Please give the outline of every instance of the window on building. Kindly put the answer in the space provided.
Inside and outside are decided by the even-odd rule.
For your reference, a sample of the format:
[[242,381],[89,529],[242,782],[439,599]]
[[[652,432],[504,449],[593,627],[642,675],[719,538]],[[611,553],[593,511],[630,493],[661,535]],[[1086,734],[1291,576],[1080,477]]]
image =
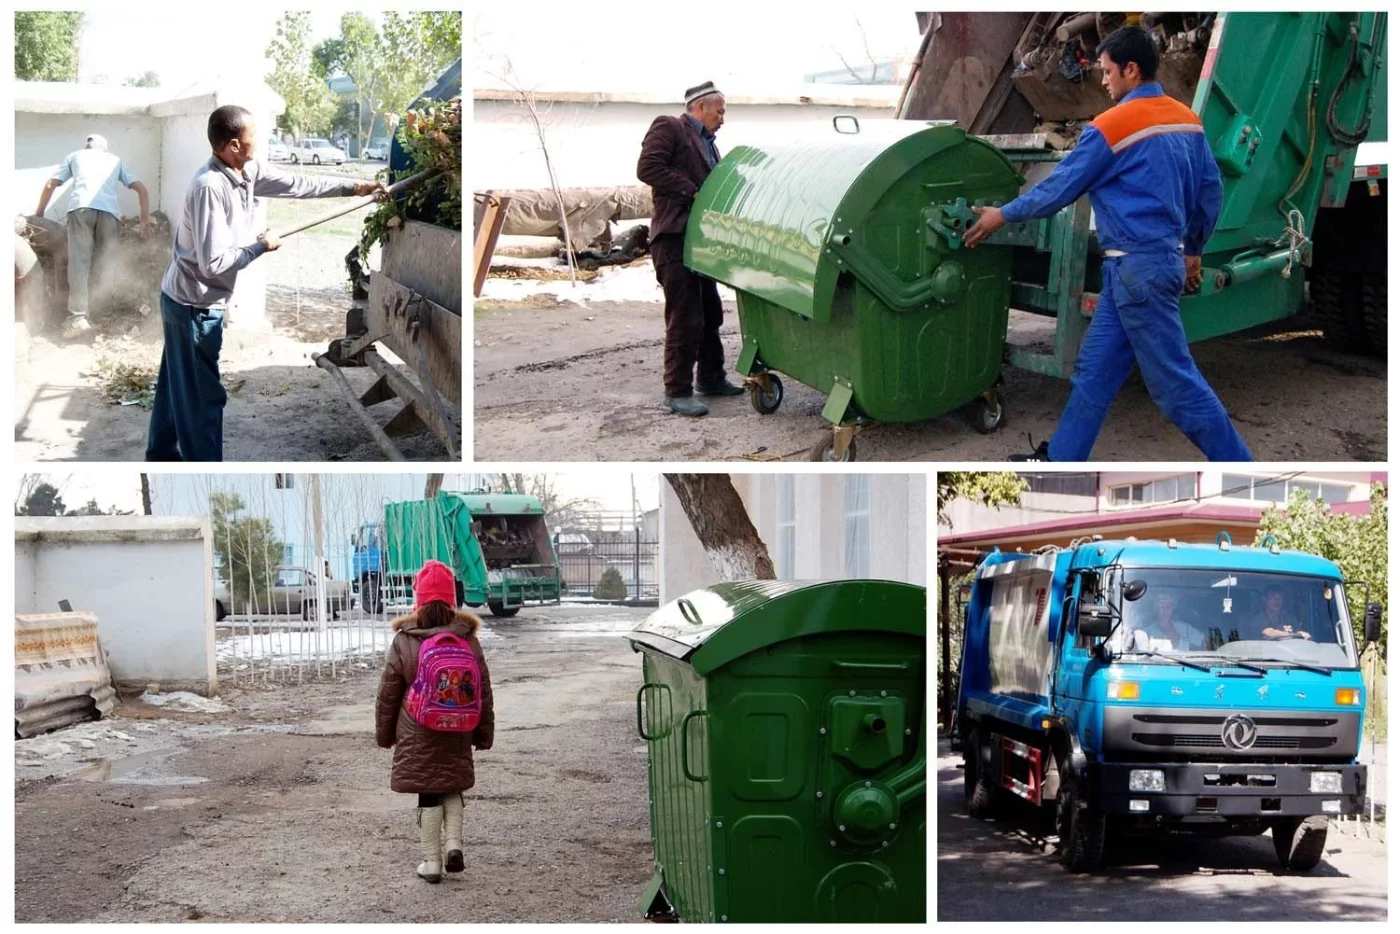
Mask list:
[[871,477],[867,475],[852,475],[844,478],[844,573],[847,578],[865,578],[870,576],[870,491]]
[[1051,473],[1047,474],[1022,474],[1027,483],[1026,492],[1065,495],[1096,497],[1098,493],[1098,484],[1097,475],[1093,473]]
[[1331,504],[1348,502],[1351,488],[1345,484],[1299,478],[1285,479],[1274,477],[1253,477],[1246,475],[1225,474],[1222,478],[1222,495],[1231,498],[1273,503],[1286,503],[1296,491],[1304,491],[1311,497]]
[[1196,479],[1194,474],[1185,474],[1138,483],[1119,485],[1110,488],[1110,506],[1138,506],[1195,499],[1196,493]]
[[776,476],[777,490],[777,541],[775,569],[778,578],[782,580],[795,580],[796,538],[796,526],[795,477],[790,474],[780,474]]
[[277,473],[275,476],[275,488],[279,490],[290,490],[295,489],[295,475],[289,474]]

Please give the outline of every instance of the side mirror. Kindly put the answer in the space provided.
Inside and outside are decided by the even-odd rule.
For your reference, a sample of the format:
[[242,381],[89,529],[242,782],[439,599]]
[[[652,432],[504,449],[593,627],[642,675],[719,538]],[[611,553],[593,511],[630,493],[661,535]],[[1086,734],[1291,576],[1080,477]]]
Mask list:
[[1099,604],[1081,604],[1078,613],[1078,630],[1081,635],[1091,638],[1105,638],[1112,632],[1114,624],[1114,618],[1111,610],[1108,606]]
[[1122,593],[1123,599],[1130,602],[1138,601],[1146,592],[1148,585],[1146,581],[1138,579],[1127,582],[1124,586]]
[[1380,603],[1368,603],[1365,610],[1364,621],[1364,636],[1367,643],[1377,642],[1380,638],[1383,609]]

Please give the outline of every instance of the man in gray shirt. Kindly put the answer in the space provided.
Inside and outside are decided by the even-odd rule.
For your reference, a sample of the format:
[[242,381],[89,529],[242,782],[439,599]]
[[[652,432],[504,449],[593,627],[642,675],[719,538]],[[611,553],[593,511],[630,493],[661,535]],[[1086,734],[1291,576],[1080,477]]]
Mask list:
[[218,365],[224,315],[240,270],[281,244],[273,232],[256,230],[256,199],[260,197],[316,197],[361,196],[384,190],[380,182],[345,180],[290,174],[253,159],[257,131],[250,111],[230,104],[213,111],[207,124],[212,157],[196,174],[184,200],[182,213],[175,231],[172,260],[162,279],[161,308],[164,332],[164,346],[149,430],[146,461],[222,461],[222,414],[228,396],[220,381]]

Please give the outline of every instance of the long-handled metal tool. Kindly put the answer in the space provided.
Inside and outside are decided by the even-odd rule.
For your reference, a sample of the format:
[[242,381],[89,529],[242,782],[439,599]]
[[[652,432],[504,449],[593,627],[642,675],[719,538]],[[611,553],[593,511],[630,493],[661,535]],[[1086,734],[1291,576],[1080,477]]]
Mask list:
[[294,234],[329,221],[360,209],[377,201],[386,195],[392,197],[441,173],[441,169],[428,169],[400,180],[387,187],[384,192],[361,197],[335,208],[330,211],[282,231],[274,232],[279,239],[284,239]]

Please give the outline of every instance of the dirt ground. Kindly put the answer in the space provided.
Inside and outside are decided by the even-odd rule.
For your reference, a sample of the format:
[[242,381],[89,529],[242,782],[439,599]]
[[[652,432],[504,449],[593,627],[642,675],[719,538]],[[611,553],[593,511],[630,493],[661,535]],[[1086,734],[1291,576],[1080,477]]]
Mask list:
[[[268,265],[268,330],[240,328],[236,317],[225,329],[220,368],[230,396],[224,417],[225,461],[369,461],[386,459],[348,407],[329,373],[313,365],[312,354],[324,352],[330,341],[343,336],[350,295],[343,259],[355,242],[365,211],[288,238],[282,248],[257,260]],[[150,412],[144,405],[114,405],[103,398],[97,373],[103,361],[158,366],[162,347],[158,280],[152,285],[146,314],[135,308],[93,317],[91,338],[68,342],[57,335],[60,312],[44,330],[16,349],[16,454],[21,460],[142,461]],[[429,432],[397,439],[408,459],[443,460],[447,452]],[[283,202],[272,199],[268,221],[276,227],[284,216],[309,216],[331,206],[329,201]],[[381,163],[333,168],[300,167],[301,171],[369,177]],[[352,387],[363,393],[377,378],[368,368],[345,370]],[[371,407],[381,426],[393,416],[397,403]],[[385,359],[401,362],[382,348]]]
[[[663,309],[649,262],[607,272],[598,280],[570,291],[566,284],[491,280],[475,311],[475,453],[481,461],[806,459],[813,444],[830,435],[820,415],[824,396],[785,378],[786,397],[777,413],[760,417],[745,396],[706,401],[712,412],[701,420],[673,416],[663,408],[661,385]],[[1384,461],[1387,456],[1386,362],[1329,350],[1304,318],[1194,345],[1196,360],[1230,412],[1258,461]],[[1027,432],[1037,443],[1051,435],[1070,391],[1068,382],[1009,368],[1005,370],[1006,423],[995,435],[978,435],[961,412],[910,425],[878,425],[860,432],[857,443],[859,460],[998,460],[1027,449]],[[1157,411],[1138,376],[1133,376],[1116,401],[1092,457],[1096,461],[1181,461],[1201,459],[1198,450]],[[731,292],[722,288],[727,314],[721,333],[731,367],[742,344]],[[1044,320],[1013,311],[1012,342],[1032,343],[1044,329]]]
[[1352,823],[1344,834],[1333,825],[1322,862],[1309,874],[1287,875],[1280,872],[1270,836],[1136,841],[1110,852],[1107,869],[1094,876],[1068,874],[1057,861],[1053,844],[1030,834],[1031,821],[972,821],[963,807],[962,756],[952,755],[945,739],[939,744],[938,785],[937,917],[939,921],[1022,921],[1035,917],[1066,921],[1384,921],[1387,917],[1387,855],[1383,840],[1353,836]]
[[221,692],[228,712],[172,713],[135,701],[123,705],[112,719],[16,743],[16,920],[57,922],[285,921],[290,922],[596,922],[637,920],[636,904],[651,873],[645,744],[635,736],[633,705],[641,664],[620,634],[631,630],[649,610],[565,606],[524,612],[510,621],[486,619],[493,633],[483,643],[495,691],[497,731],[494,749],[477,755],[477,787],[468,793],[468,871],[434,886],[418,881],[414,798],[388,791],[390,752],[374,745],[372,715],[377,670],[336,681]]

